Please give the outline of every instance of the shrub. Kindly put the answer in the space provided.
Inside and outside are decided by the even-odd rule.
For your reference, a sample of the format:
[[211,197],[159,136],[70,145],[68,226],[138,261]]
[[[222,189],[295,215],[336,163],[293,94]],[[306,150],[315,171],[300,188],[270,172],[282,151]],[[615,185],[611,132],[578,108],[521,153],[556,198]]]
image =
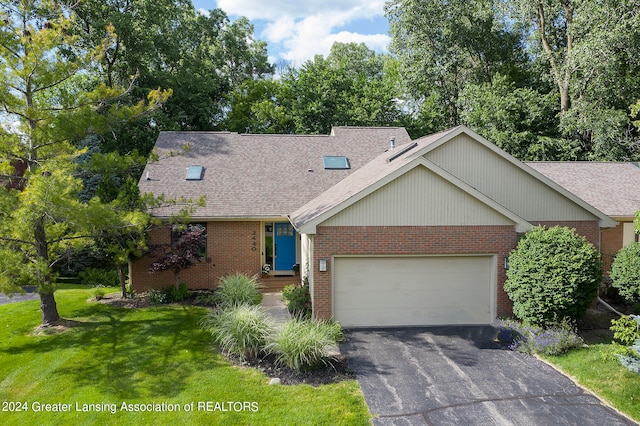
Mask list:
[[242,304],[257,305],[261,303],[263,297],[259,290],[260,286],[256,276],[251,277],[238,273],[225,276],[220,279],[215,298],[217,303],[223,307],[228,307]]
[[182,301],[189,297],[190,293],[189,289],[187,287],[186,283],[181,282],[178,287],[171,287],[166,289],[169,299],[169,303],[178,302]]
[[559,355],[564,353],[571,349],[581,347],[584,343],[581,337],[578,336],[574,327],[569,320],[565,320],[559,323],[544,328],[530,325],[525,325],[516,321],[507,320],[503,320],[500,325],[498,336],[498,340],[507,344],[511,350],[516,350],[526,353],[538,353],[548,355]]
[[118,275],[116,270],[112,269],[86,268],[78,274],[82,284],[88,285],[94,287],[102,286],[106,287],[111,286],[119,286],[119,280]]
[[629,355],[616,355],[622,365],[628,369],[628,370],[636,373],[640,373],[640,341],[636,341],[636,343],[628,348],[629,352]]
[[614,333],[614,340],[626,346],[629,346],[635,343],[640,337],[640,316],[630,315],[632,316],[625,315],[616,320],[615,319],[611,321],[612,326],[610,328]]
[[228,354],[237,356],[242,360],[256,356],[262,351],[273,328],[268,315],[261,306],[244,304],[240,304],[232,307],[220,308],[214,311],[201,321],[201,326],[212,334],[215,342]]
[[150,289],[148,292],[148,298],[150,305],[164,304],[169,303],[169,297],[166,291],[159,290],[155,289]]
[[149,290],[148,296],[149,298],[149,303],[153,305],[158,304],[167,304],[171,303],[180,302],[186,299],[191,294],[187,287],[186,283],[181,282],[178,287],[170,287],[164,288],[160,290],[153,289]]
[[127,283],[125,289],[126,296],[127,298],[131,298],[135,297],[136,293],[135,289],[132,288],[131,283]]
[[311,298],[308,285],[304,285],[290,284],[285,287],[282,292],[282,297],[286,302],[288,310],[293,316],[305,318],[310,318],[312,309]]
[[276,355],[277,362],[297,371],[317,367],[322,364],[330,363],[329,349],[345,337],[339,324],[335,322],[310,320],[299,318],[293,318],[286,322],[278,333],[271,335],[270,340],[266,347],[267,351]]
[[104,298],[105,292],[104,288],[102,287],[96,287],[93,291],[94,296],[95,300],[100,300]]
[[610,276],[613,281],[613,287],[617,289],[619,294],[627,301],[631,303],[635,303],[640,302],[640,242],[636,242],[623,247],[616,256],[612,264],[611,269]]
[[602,277],[602,269],[598,253],[595,247],[584,238],[568,228],[555,226],[549,229],[535,227],[525,234],[511,253],[509,259],[509,267],[504,288],[513,303],[513,313],[524,322],[542,326],[553,323],[560,319],[567,317],[574,319],[580,318],[596,296],[598,287]]

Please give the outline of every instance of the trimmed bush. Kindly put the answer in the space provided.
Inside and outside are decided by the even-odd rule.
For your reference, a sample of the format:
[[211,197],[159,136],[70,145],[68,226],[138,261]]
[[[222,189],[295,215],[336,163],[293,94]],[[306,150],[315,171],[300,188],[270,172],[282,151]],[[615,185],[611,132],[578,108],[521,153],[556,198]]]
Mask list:
[[640,243],[636,242],[623,247],[616,256],[612,264],[611,269],[610,276],[613,282],[613,287],[617,289],[619,294],[627,301],[631,303],[636,303],[640,302]]
[[584,238],[568,228],[555,226],[549,229],[534,227],[522,237],[517,246],[510,254],[506,280],[504,288],[513,303],[514,314],[524,322],[540,326],[550,325],[566,318],[577,319],[584,315],[588,307],[596,296],[599,284],[602,279],[602,269],[597,249]]
[[220,279],[215,295],[215,299],[219,306],[224,307],[230,307],[243,304],[256,305],[260,304],[263,296],[259,291],[260,287],[256,276],[251,277],[238,273],[225,276]]
[[272,335],[266,347],[267,351],[276,355],[277,362],[297,371],[314,368],[324,364],[330,363],[329,349],[345,338],[339,324],[335,322],[307,320],[300,318],[293,318],[287,321],[279,332]]
[[268,315],[261,306],[244,304],[234,306],[216,310],[202,320],[201,326],[212,334],[216,344],[229,355],[236,356],[243,360],[249,358],[255,357],[262,352],[267,342],[267,338],[272,332],[273,326]]
[[311,298],[308,285],[289,284],[282,290],[282,299],[286,302],[289,313],[296,317],[309,318],[311,317],[312,309]]

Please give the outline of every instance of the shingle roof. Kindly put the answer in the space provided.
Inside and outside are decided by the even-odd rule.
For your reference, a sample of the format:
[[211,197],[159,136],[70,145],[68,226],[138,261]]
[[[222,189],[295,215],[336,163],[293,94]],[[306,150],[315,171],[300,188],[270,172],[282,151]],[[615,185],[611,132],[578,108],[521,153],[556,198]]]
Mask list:
[[[197,209],[192,218],[209,218],[282,217],[295,210],[354,172],[380,154],[389,149],[391,137],[395,138],[396,145],[409,143],[411,139],[404,128],[335,127],[330,135],[275,135],[241,134],[229,132],[161,132],[154,149],[161,160],[147,164],[139,183],[140,191],[175,198],[184,197],[194,199],[206,195],[206,206]],[[324,170],[322,159],[326,155],[341,155],[347,157],[351,168],[347,170]],[[186,180],[186,169],[193,165],[205,166],[203,180]],[[152,211],[156,216],[167,217],[177,211],[178,207],[165,207]]]
[[640,208],[640,168],[633,163],[615,162],[527,162],[528,165],[609,216],[614,217],[632,217]]
[[[296,227],[299,228],[354,196],[413,160],[418,152],[426,146],[438,140],[443,136],[456,128],[426,136],[415,141],[402,145],[397,145],[393,151],[388,151],[379,155],[367,164],[291,214],[290,217]],[[388,159],[415,144],[416,146],[392,161]]]

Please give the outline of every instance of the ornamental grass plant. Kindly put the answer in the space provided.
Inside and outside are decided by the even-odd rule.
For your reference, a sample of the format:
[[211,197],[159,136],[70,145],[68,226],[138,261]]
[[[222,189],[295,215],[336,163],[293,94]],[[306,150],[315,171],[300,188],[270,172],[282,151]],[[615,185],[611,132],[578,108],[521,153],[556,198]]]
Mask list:
[[238,273],[225,276],[220,279],[215,295],[216,302],[221,308],[244,304],[255,305],[259,305],[263,297],[259,290],[260,286],[255,275],[250,277],[244,274]]
[[286,322],[278,332],[271,335],[265,350],[276,355],[277,362],[297,371],[314,368],[331,362],[330,349],[345,338],[341,326],[336,322],[312,320],[295,317]]
[[257,305],[240,304],[238,305],[219,308],[203,318],[201,325],[204,329],[210,332],[215,342],[223,351],[232,356],[236,356],[242,360],[258,356],[266,346],[268,336],[272,333],[273,325],[270,317],[262,307]]

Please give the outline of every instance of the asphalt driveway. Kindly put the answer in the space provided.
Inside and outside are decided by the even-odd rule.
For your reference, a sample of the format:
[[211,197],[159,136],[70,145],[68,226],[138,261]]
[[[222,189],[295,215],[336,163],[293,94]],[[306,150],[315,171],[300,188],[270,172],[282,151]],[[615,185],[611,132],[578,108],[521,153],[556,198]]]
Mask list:
[[25,294],[16,293],[10,296],[0,292],[0,305],[11,303],[19,302],[28,300],[32,300],[39,299],[38,293],[35,293],[35,287],[31,286],[24,286]]
[[342,352],[350,358],[349,366],[355,372],[376,425],[608,425],[622,425],[635,424],[605,405],[550,366],[534,357],[503,349],[494,340],[496,332],[494,327],[444,327],[347,330],[347,340],[341,347]]

